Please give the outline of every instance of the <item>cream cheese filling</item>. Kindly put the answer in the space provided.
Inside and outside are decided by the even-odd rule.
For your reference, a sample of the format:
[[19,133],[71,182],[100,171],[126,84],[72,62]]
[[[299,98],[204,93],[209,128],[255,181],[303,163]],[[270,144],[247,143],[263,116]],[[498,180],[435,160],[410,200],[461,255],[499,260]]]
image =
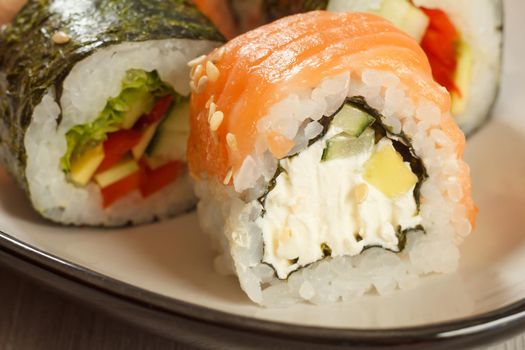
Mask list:
[[267,195],[264,202],[265,214],[256,221],[263,232],[264,250],[263,262],[271,265],[275,270],[279,278],[284,279],[293,271],[322,259],[329,253],[332,257],[341,256],[352,256],[360,254],[365,247],[377,246],[394,251],[399,251],[397,232],[418,226],[421,220],[413,193],[414,185],[407,193],[391,199],[364,179],[364,165],[376,151],[384,147],[393,147],[392,142],[386,137],[362,153],[344,158],[320,162],[329,134],[323,138],[294,157],[281,160],[280,165],[283,171],[277,176],[275,186]]

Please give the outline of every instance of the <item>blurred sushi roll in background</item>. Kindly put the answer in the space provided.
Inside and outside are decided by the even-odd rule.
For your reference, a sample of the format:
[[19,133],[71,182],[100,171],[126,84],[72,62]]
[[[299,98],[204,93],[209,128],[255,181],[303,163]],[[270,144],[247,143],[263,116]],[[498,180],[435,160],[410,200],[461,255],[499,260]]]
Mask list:
[[25,5],[26,1],[27,0],[0,0],[0,27],[4,24],[9,22],[21,8]]
[[44,217],[60,223],[80,225],[122,225],[128,223],[141,223],[183,212],[196,205],[186,168],[186,144],[189,132],[188,117],[190,69],[188,63],[219,45],[223,38],[213,26],[189,0],[156,1],[74,1],[29,1],[10,25],[3,26],[0,35],[0,159],[18,182],[26,191],[35,209]]
[[[238,35],[240,26],[238,24],[232,8],[232,4],[227,0],[194,0],[194,2],[197,6],[217,27],[226,38],[232,38]],[[257,6],[255,10],[259,11],[259,6]],[[250,2],[258,2],[253,0]]]
[[249,29],[291,14],[320,9],[338,12],[358,11],[375,13],[387,19],[418,41],[429,58],[435,80],[448,90],[452,97],[452,113],[463,130],[468,134],[474,131],[487,120],[497,95],[499,84],[501,65],[503,19],[503,6],[501,0],[466,0],[462,1],[452,0],[278,0],[250,1],[237,0],[232,2],[252,4],[244,11],[242,6],[236,6],[241,12],[237,12],[237,17],[245,20],[238,20],[242,29]]
[[216,268],[225,273],[236,273],[242,288],[253,301],[268,306],[282,306],[300,302],[327,303],[348,299],[375,291],[381,294],[412,285],[421,275],[455,271],[459,257],[458,245],[472,230],[477,210],[472,200],[469,167],[462,161],[465,138],[450,114],[449,93],[433,80],[428,60],[416,41],[380,17],[370,14],[314,11],[285,18],[241,35],[210,54],[202,64],[208,68],[193,76],[193,85],[205,77],[206,87],[193,89],[190,110],[191,130],[188,149],[188,162],[200,200],[198,212],[203,229],[210,235],[220,253],[215,262]]

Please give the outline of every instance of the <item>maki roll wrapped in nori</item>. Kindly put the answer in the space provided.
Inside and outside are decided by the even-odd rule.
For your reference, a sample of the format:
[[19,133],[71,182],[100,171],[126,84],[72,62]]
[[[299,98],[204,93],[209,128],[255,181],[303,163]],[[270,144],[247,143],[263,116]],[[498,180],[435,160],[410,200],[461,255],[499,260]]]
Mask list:
[[[472,231],[477,210],[472,200],[469,168],[463,160],[464,136],[450,114],[450,95],[433,80],[428,60],[416,41],[380,17],[370,14],[315,11],[287,17],[239,36],[207,56],[206,65],[211,67],[208,84],[192,93],[190,112],[191,129],[188,153],[189,170],[196,180],[199,219],[204,230],[210,234],[220,251],[215,263],[220,271],[236,273],[243,289],[252,300],[263,305],[287,305],[299,302],[328,303],[376,292],[382,294],[412,285],[422,275],[455,271],[459,257],[459,244]],[[193,75],[194,82],[207,76],[203,71]]]
[[[347,12],[354,11],[375,13],[387,19],[418,41],[429,58],[435,80],[448,90],[452,97],[452,113],[463,130],[468,134],[480,127],[488,118],[498,92],[501,67],[503,8],[501,0],[366,0],[263,0],[257,8],[238,16],[246,21],[258,12],[257,20],[251,20],[257,26],[291,14],[321,9],[337,12]],[[243,0],[236,0],[242,4]]]
[[189,62],[219,45],[223,38],[189,0],[150,1],[128,0],[35,1],[28,2],[11,24],[0,31],[0,159],[27,193],[35,209],[44,217],[60,223],[80,225],[116,225],[145,222],[183,212],[195,204],[186,169],[186,143],[188,136]]

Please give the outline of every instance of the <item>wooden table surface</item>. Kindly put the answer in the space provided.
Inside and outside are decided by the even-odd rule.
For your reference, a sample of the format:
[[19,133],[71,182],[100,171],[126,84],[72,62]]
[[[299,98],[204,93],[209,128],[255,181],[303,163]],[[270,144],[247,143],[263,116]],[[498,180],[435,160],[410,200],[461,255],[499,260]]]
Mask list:
[[[101,311],[93,309],[84,304],[64,296],[57,292],[39,284],[0,265],[0,350],[7,350],[125,350],[154,350],[161,349],[194,350],[158,336],[107,315]],[[503,343],[479,350],[525,350],[525,334]]]

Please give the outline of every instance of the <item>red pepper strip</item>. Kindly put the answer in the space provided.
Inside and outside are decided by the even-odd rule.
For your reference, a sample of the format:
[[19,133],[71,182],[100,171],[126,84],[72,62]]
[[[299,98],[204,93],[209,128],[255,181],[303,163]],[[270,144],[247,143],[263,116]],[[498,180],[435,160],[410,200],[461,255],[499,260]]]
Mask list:
[[142,129],[161,120],[165,116],[169,109],[173,101],[173,95],[167,95],[167,96],[160,98],[156,103],[152,110],[147,114],[142,116],[137,122],[135,128]]
[[105,158],[98,168],[97,173],[102,172],[110,168],[118,162],[135,146],[141,141],[142,133],[139,131],[131,129],[129,130],[122,130],[109,134],[107,139],[103,145],[105,154]]
[[142,163],[143,171],[143,177],[140,186],[140,190],[143,197],[147,197],[157,192],[168,185],[174,181],[182,174],[183,166],[183,162],[179,161],[173,161],[156,169],[152,170],[146,167]]
[[450,20],[447,14],[441,10],[437,9],[420,8],[430,18],[429,26],[422,40],[421,45],[428,57],[432,70],[434,78],[437,82],[446,88],[450,92],[461,93],[454,82],[454,76],[457,66],[457,60],[456,45],[460,37],[454,25]]
[[139,188],[141,184],[142,175],[142,171],[138,171],[132,174],[113,184],[112,184],[105,188],[101,189],[101,193],[103,198],[103,209],[107,208],[115,202],[130,193]]

